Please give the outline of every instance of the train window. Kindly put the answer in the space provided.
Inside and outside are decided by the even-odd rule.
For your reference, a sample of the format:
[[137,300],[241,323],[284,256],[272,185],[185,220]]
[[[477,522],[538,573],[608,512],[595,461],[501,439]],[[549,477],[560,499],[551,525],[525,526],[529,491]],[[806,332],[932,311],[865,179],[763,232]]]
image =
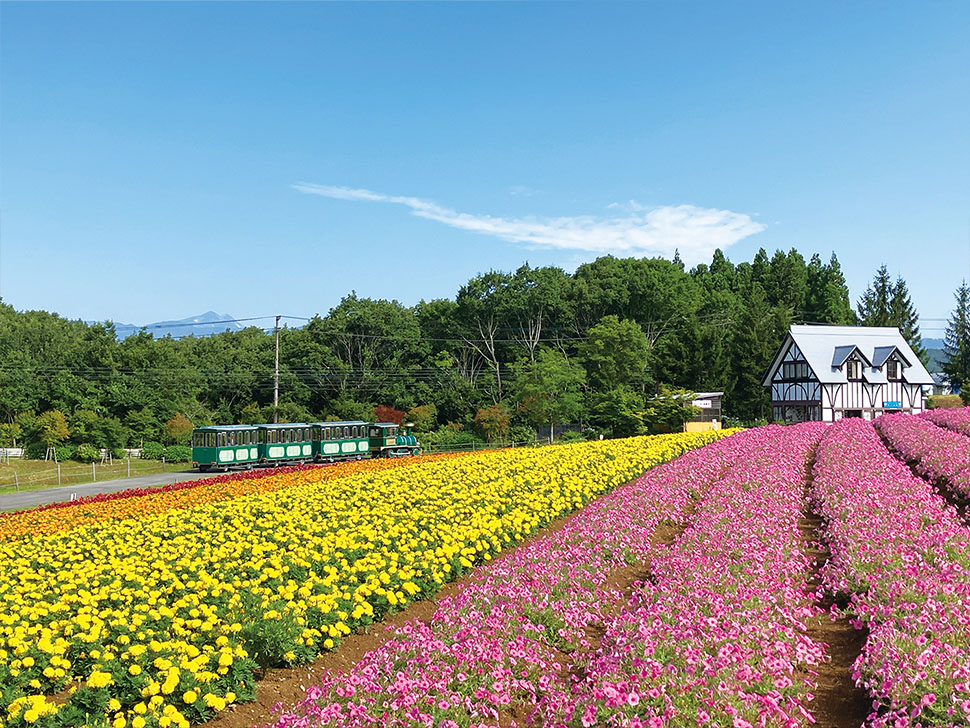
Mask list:
[[369,435],[371,438],[375,438],[380,436],[380,432],[378,428],[371,427],[370,430]]
[[225,447],[226,445],[227,437],[226,433],[217,433],[217,447]]
[[288,429],[284,431],[285,439],[285,443],[289,443],[293,442],[294,431],[292,429]]
[[306,440],[307,438],[304,431],[304,428],[300,428],[299,430],[298,428],[298,438],[301,442]]
[[349,438],[350,436],[350,428],[346,425],[343,429],[343,437],[345,438]]
[[236,442],[236,433],[232,432],[227,433],[227,446],[235,446]]
[[351,429],[351,437],[357,438],[358,434],[358,427],[356,426],[352,426]]

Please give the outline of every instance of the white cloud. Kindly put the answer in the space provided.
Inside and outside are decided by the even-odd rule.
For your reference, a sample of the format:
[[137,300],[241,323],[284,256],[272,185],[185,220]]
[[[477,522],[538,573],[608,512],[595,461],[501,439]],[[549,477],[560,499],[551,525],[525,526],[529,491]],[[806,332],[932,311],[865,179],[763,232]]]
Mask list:
[[633,202],[612,206],[626,211],[622,216],[610,217],[581,216],[546,218],[507,218],[458,212],[421,198],[389,195],[362,189],[306,183],[292,185],[301,192],[341,200],[395,203],[410,208],[412,214],[459,229],[493,236],[510,242],[568,250],[580,250],[602,254],[671,256],[678,249],[684,262],[689,265],[708,260],[717,248],[724,249],[744,238],[764,230],[765,226],[743,213],[687,205],[665,206],[648,208]]

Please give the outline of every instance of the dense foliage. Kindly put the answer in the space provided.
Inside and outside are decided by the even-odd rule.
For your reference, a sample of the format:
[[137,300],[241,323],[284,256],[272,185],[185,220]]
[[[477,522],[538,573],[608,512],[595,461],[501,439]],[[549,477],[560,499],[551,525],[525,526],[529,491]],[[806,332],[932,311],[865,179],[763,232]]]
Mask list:
[[[717,251],[711,263],[686,270],[678,260],[601,257],[569,274],[556,267],[522,267],[513,273],[487,272],[465,283],[454,298],[423,301],[414,306],[348,295],[326,315],[280,333],[280,420],[373,419],[376,407],[382,417],[412,419],[423,434],[452,422],[444,437],[505,438],[508,431],[545,433],[564,422],[594,428],[595,435],[632,435],[649,429],[650,403],[664,385],[689,391],[725,391],[725,414],[748,422],[769,416],[768,394],[760,379],[791,322],[851,324],[856,321],[838,259],[804,258],[795,250],[767,255],[762,249],[752,261],[735,265]],[[187,445],[191,425],[272,422],[273,335],[255,327],[202,338],[156,338],[144,331],[119,341],[111,323],[88,324],[41,311],[20,312],[0,303],[0,445],[38,441],[50,457],[61,444],[114,448],[153,441],[169,445]],[[871,323],[886,323],[898,312],[920,343],[904,283],[886,283],[885,311]],[[859,309],[865,319],[883,304],[879,294],[867,295]]]

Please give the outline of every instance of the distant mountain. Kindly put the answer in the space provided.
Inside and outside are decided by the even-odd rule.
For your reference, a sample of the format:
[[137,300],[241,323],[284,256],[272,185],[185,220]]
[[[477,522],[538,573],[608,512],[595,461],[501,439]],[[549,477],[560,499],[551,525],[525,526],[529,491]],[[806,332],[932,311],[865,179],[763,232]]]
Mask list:
[[923,337],[922,340],[923,347],[928,350],[933,349],[943,349],[944,345],[944,340],[940,338],[929,338]]
[[123,339],[137,332],[143,328],[157,338],[171,335],[174,339],[192,335],[198,337],[243,329],[244,325],[235,322],[235,317],[227,314],[220,314],[210,311],[203,314],[182,319],[155,322],[143,325],[115,323],[115,328],[119,338]]

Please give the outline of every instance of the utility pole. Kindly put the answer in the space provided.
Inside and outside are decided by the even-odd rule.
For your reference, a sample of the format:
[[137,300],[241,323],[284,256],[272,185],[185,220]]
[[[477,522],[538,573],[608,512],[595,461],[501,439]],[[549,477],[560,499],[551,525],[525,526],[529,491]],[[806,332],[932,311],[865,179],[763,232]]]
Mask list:
[[275,319],[275,355],[274,378],[274,396],[273,423],[278,424],[278,408],[279,386],[279,342],[280,322],[281,316],[277,315]]

